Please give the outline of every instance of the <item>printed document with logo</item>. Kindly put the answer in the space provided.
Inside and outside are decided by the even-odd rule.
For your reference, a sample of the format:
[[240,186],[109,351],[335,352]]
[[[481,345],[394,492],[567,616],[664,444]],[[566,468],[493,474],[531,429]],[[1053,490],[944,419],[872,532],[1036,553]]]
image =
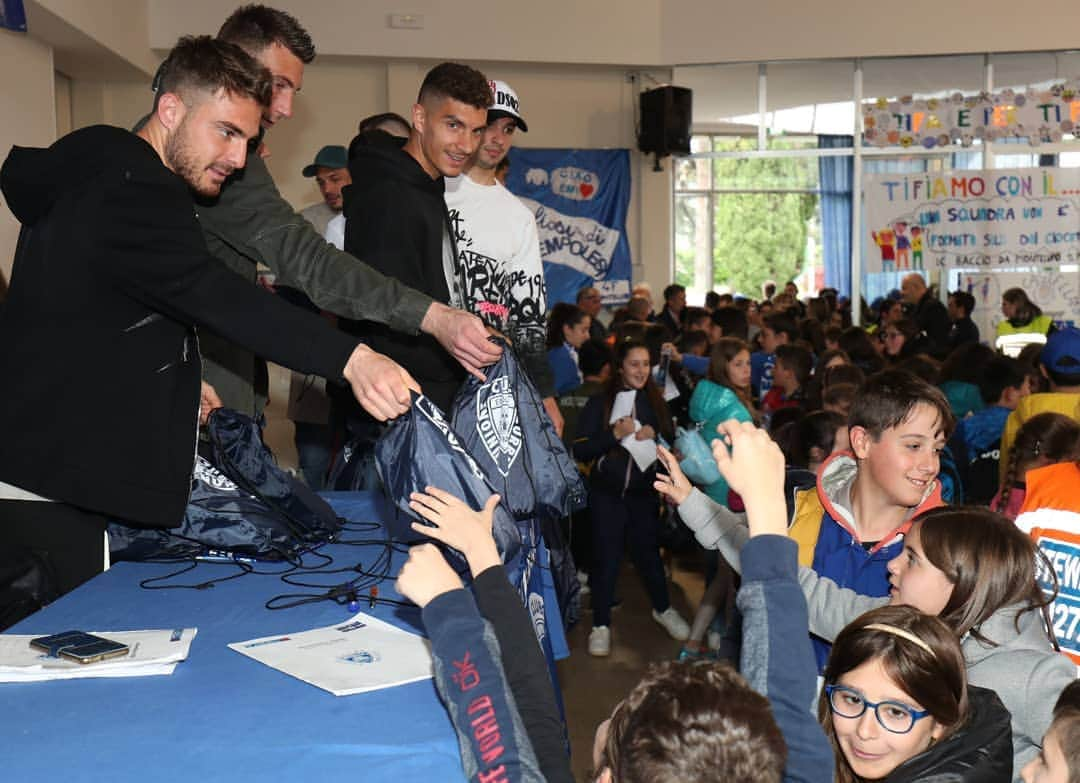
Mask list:
[[196,628],[169,630],[127,631],[91,631],[95,635],[127,645],[129,649],[126,655],[85,664],[60,657],[52,657],[45,652],[30,645],[30,641],[44,634],[27,635],[9,634],[0,635],[0,682],[25,682],[93,677],[128,677],[172,674],[177,664],[187,658],[192,641],[198,632]]
[[433,677],[433,667],[429,641],[421,636],[401,630],[390,624],[364,613],[359,613],[341,624],[292,634],[278,635],[229,644],[233,650],[338,696],[349,695],[401,685]]

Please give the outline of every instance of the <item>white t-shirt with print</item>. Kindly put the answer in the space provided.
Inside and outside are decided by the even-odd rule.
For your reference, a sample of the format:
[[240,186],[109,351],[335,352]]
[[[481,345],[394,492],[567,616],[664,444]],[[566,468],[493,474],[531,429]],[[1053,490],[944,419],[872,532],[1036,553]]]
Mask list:
[[464,309],[476,314],[492,327],[504,332],[517,345],[543,349],[545,334],[546,291],[537,229],[533,213],[501,184],[479,185],[464,174],[457,177],[445,179],[445,197],[457,244],[459,272],[464,288],[462,292]]

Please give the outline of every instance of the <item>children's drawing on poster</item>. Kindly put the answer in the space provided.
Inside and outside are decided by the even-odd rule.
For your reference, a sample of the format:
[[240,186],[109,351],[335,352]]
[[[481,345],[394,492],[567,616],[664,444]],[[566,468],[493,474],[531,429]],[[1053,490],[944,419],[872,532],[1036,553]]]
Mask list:
[[863,266],[866,273],[954,268],[1000,268],[1072,264],[1080,260],[1080,169],[1039,168],[941,172],[937,173],[867,175],[864,186],[864,202],[868,235],[864,239]]
[[948,281],[949,291],[962,290],[972,294],[976,304],[971,317],[978,327],[982,341],[992,341],[998,324],[1004,319],[1001,308],[1002,294],[1010,288],[1018,287],[1024,289],[1032,301],[1059,326],[1074,326],[1080,323],[1080,270],[1076,267],[1059,268],[1045,267],[1021,271],[950,270]]

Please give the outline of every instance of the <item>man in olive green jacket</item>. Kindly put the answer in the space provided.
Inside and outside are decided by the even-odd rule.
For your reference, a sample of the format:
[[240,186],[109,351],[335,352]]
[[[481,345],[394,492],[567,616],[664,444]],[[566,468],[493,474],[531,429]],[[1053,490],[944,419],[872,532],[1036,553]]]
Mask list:
[[[255,283],[257,262],[266,265],[276,276],[276,283],[302,289],[319,308],[350,318],[374,321],[408,334],[429,333],[470,372],[482,376],[479,369],[497,360],[500,350],[487,340],[488,332],[479,318],[441,303],[382,274],[330,244],[281,196],[262,157],[266,147],[260,147],[260,154],[249,155],[246,169],[232,174],[218,198],[199,205],[198,214],[210,252],[236,272]],[[262,122],[264,135],[277,122],[292,116],[292,100],[301,87],[304,65],[314,58],[315,50],[310,38],[293,16],[264,6],[244,6],[227,19],[217,36],[241,47],[270,70],[273,77],[273,98]],[[215,389],[223,405],[251,414],[260,413],[266,401],[265,363],[238,346],[204,331],[200,336],[204,379]],[[397,382],[397,365],[384,357],[385,361],[372,369],[370,383],[372,395]]]

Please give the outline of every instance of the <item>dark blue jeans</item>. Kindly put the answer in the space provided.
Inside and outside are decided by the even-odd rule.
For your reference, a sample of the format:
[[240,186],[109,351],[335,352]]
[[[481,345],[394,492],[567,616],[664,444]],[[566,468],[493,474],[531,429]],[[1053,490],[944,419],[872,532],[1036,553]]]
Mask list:
[[622,497],[596,489],[590,489],[590,511],[593,547],[593,569],[590,575],[590,585],[592,589],[593,627],[610,625],[612,600],[625,545],[629,544],[630,556],[643,582],[653,608],[661,613],[670,606],[665,574],[658,545],[659,500],[655,494],[630,495]]

